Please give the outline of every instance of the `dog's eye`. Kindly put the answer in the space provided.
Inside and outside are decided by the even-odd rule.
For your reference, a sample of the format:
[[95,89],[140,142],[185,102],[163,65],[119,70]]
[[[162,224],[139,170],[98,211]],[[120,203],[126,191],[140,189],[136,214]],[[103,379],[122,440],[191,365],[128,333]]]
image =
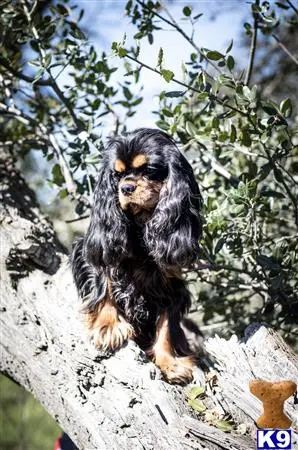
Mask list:
[[124,174],[120,172],[116,171],[113,171],[113,178],[117,181],[118,181],[122,178]]
[[150,166],[143,171],[143,176],[148,179],[150,180],[154,180],[161,181],[168,177],[168,170],[166,167],[156,166],[157,167]]

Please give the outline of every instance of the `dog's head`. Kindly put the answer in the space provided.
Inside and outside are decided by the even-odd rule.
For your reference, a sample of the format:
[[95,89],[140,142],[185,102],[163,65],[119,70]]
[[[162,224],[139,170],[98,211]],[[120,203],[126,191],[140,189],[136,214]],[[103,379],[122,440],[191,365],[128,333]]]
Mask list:
[[117,136],[111,139],[107,147],[103,160],[96,189],[90,225],[87,235],[87,256],[92,264],[114,265],[126,257],[133,257],[135,224],[142,228],[143,240],[149,254],[160,266],[187,266],[196,259],[198,242],[201,232],[201,221],[200,212],[202,204],[200,193],[191,166],[180,152],[171,137],[159,130],[142,128],[129,133],[125,136]]
[[164,148],[166,139],[169,140],[164,134],[155,130],[138,130],[124,137],[120,137],[112,139],[108,148],[108,165],[107,169],[112,173],[112,177],[116,188],[120,207],[123,211],[128,212],[144,221],[151,216],[159,200],[161,190],[168,179],[169,168],[165,158],[166,149]]

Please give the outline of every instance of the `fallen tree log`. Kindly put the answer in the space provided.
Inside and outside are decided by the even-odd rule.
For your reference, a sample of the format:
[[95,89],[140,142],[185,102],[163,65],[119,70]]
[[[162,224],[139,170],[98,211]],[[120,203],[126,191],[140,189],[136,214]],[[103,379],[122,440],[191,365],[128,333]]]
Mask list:
[[[5,149],[1,149],[0,162],[1,192],[0,227],[1,249],[1,304],[0,325],[1,371],[32,393],[70,436],[81,450],[128,449],[251,449],[255,447],[254,438],[250,433],[254,428],[254,421],[261,411],[260,403],[248,392],[248,381],[256,377],[271,379],[290,378],[297,381],[298,369],[296,357],[277,334],[262,326],[251,331],[246,340],[241,342],[234,337],[228,341],[218,338],[210,339],[207,343],[207,350],[215,358],[215,369],[213,378],[206,383],[206,396],[204,400],[208,409],[223,417],[230,414],[234,422],[248,426],[246,434],[226,433],[206,422],[199,422],[204,416],[196,417],[194,410],[189,407],[186,398],[190,387],[171,386],[163,381],[158,370],[135,344],[131,343],[113,355],[106,355],[94,349],[86,340],[76,295],[65,251],[56,238],[51,225],[40,213],[33,194],[15,168],[11,156]],[[293,420],[295,413],[292,398],[287,402],[286,411]],[[198,370],[197,379],[202,382],[203,374]]]

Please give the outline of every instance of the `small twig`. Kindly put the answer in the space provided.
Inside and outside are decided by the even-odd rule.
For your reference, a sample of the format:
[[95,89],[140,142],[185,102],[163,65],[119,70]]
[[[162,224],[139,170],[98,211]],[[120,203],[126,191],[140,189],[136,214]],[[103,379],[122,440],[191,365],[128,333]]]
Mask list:
[[16,77],[31,84],[34,82],[35,85],[42,86],[50,86],[50,81],[48,80],[44,80],[38,79],[40,80],[35,80],[31,77],[24,74],[22,72],[15,69],[10,66],[5,59],[0,56],[0,66],[2,66],[9,72]]
[[[224,101],[220,99],[216,96],[212,94],[208,93],[210,99],[215,101],[222,105],[222,106],[226,106],[227,108],[236,112],[247,118],[249,118],[247,113],[244,112]],[[130,55],[126,54],[125,57],[135,62],[141,66],[157,74],[162,76],[162,72],[157,69],[152,67],[141,61],[136,58],[135,58]],[[200,90],[181,81],[176,79],[177,78],[172,78],[171,82],[172,81],[179,85],[184,87],[189,90],[193,91],[200,94],[203,92]]]
[[76,191],[76,185],[74,181],[70,170],[68,166],[68,164],[62,151],[54,135],[53,134],[49,134],[49,139],[55,152],[60,164],[63,174],[65,181],[66,186],[69,193],[74,194]]
[[298,60],[290,51],[280,40],[278,36],[273,33],[272,32],[272,36],[278,44],[281,49],[287,54],[296,65],[298,65]]
[[83,125],[82,121],[78,119],[74,111],[71,103],[68,98],[65,97],[64,93],[63,93],[53,77],[52,76],[50,72],[51,71],[48,71],[50,78],[50,86],[51,86],[58,97],[66,107],[73,120],[74,123],[79,131],[82,131]]
[[72,177],[71,173],[64,155],[54,135],[48,131],[44,125],[39,123],[34,119],[26,114],[22,111],[14,107],[8,106],[0,101],[0,109],[6,114],[10,115],[14,117],[19,121],[27,126],[31,124],[39,128],[41,133],[43,137],[47,136],[50,143],[52,147],[61,166],[67,188],[69,192],[74,194],[76,191],[76,185]]
[[84,215],[86,216],[82,216],[78,218],[67,220],[64,222],[68,223],[72,223],[86,219],[90,217],[89,215]]
[[286,0],[286,1],[289,5],[296,13],[297,15],[298,13],[298,9],[294,6],[290,0]]
[[[140,0],[136,0],[136,1],[142,8],[146,9],[176,30],[177,31],[192,45],[200,56],[210,64],[213,68],[219,72],[220,72],[220,70],[216,65],[216,64],[209,60],[199,47],[196,44],[192,38],[192,37],[188,36],[185,32],[179,25],[177,22],[170,13],[167,7],[162,2],[162,7],[167,13],[171,20],[169,20],[160,14],[158,13],[153,9],[148,7],[144,2]],[[213,77],[208,74],[207,75],[211,78]]]
[[253,68],[255,56],[257,39],[258,23],[258,19],[257,14],[254,14],[254,24],[253,28],[252,35],[250,50],[249,60],[246,72],[246,74],[244,82],[245,85],[249,86]]
[[23,112],[12,106],[8,106],[2,102],[0,102],[0,113],[6,114],[10,115],[14,117],[20,122],[26,125],[28,125],[31,123],[35,125],[37,125],[37,123],[34,119]]
[[[280,182],[283,186],[288,195],[289,199],[290,199],[294,209],[294,210],[295,223],[298,228],[298,207],[297,200],[295,196],[285,181],[283,177],[280,177]],[[276,166],[275,162],[270,153],[267,147],[263,144],[263,146],[269,161],[273,169],[279,170]]]
[[[49,76],[49,80],[47,81],[54,91],[58,97],[63,103],[66,107],[68,111],[71,116],[74,123],[79,131],[82,131],[82,123],[77,117],[72,106],[71,102],[67,99],[52,75],[51,71],[46,67],[44,68]],[[32,34],[38,45],[38,49],[40,54],[42,63],[44,62],[46,57],[46,53],[40,44],[40,40],[38,31],[36,27],[32,24],[32,20],[31,15],[27,6],[26,1],[21,0],[24,9],[25,15],[26,13],[28,23],[31,28]]]
[[194,142],[204,149],[204,156],[206,156],[209,160],[211,164],[212,169],[217,173],[225,178],[230,181],[230,182],[238,185],[240,181],[238,178],[228,172],[216,159],[208,150],[208,148],[201,142],[197,140]]
[[32,84],[33,83],[39,86],[44,86],[51,87],[54,91],[58,97],[63,103],[66,107],[72,118],[77,128],[81,131],[82,127],[82,122],[77,118],[75,113],[72,107],[71,103],[65,96],[56,82],[49,70],[47,70],[49,77],[47,80],[34,80],[34,78],[28,76],[19,71],[16,70],[9,66],[4,59],[0,57],[0,64],[6,69],[13,75],[22,80]]

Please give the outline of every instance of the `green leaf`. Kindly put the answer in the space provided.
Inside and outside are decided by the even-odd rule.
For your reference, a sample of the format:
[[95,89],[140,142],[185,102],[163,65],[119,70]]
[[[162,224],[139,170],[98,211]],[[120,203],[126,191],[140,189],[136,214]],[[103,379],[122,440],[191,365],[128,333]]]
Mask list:
[[275,3],[279,8],[287,10],[289,9],[289,6],[284,4],[280,2],[275,2]]
[[69,13],[67,9],[64,5],[58,3],[56,6],[57,10],[58,10],[59,14],[66,16],[70,14]]
[[276,181],[281,182],[285,181],[284,180],[283,175],[280,169],[277,169],[275,166],[273,169],[274,176],[276,180]]
[[154,40],[153,35],[152,33],[148,33],[148,40],[151,45],[152,45]]
[[235,63],[234,59],[230,54],[227,58],[227,62],[226,63],[229,70],[232,71],[235,65]]
[[27,62],[29,63],[28,64],[31,66],[36,67],[40,67],[40,60],[31,60]]
[[80,29],[73,21],[71,24],[71,28],[70,33],[73,37],[79,40],[86,40],[86,36],[85,35]]
[[263,180],[270,174],[271,170],[271,165],[270,163],[266,163],[261,167],[259,172],[258,175],[258,180],[262,181]]
[[165,97],[174,98],[181,97],[187,92],[185,91],[168,91],[170,92],[165,92],[164,95]]
[[232,124],[231,125],[230,138],[230,142],[233,143],[236,141],[237,135],[236,127]]
[[186,132],[191,136],[193,136],[197,134],[197,130],[195,126],[194,126],[192,122],[187,121],[186,124],[185,129],[186,127]]
[[162,69],[161,72],[162,77],[163,77],[166,82],[170,82],[173,78],[174,77],[174,73],[171,71],[166,69]]
[[160,120],[156,122],[157,127],[161,128],[163,130],[168,131],[170,127],[170,125],[164,121],[162,120]]
[[268,197],[282,199],[286,198],[284,194],[276,191],[268,190],[265,190],[261,191],[260,195],[264,197]]
[[281,112],[286,118],[290,117],[290,116],[292,112],[292,107],[291,100],[288,98],[284,100],[280,103],[280,108],[279,108]]
[[53,182],[59,186],[61,186],[64,182],[65,181],[59,164],[55,164],[52,169]]
[[271,115],[276,115],[278,112],[275,106],[275,105],[270,102],[266,101],[262,101],[261,104],[262,109],[263,109],[266,114]]
[[209,98],[209,93],[207,92],[202,92],[197,94],[197,99],[202,100],[207,100],[205,99]]
[[214,249],[214,253],[217,254],[222,248],[225,242],[225,239],[221,237],[217,242],[215,247]]
[[204,88],[206,85],[206,76],[205,72],[201,71],[198,76],[198,80],[199,84],[201,84]]
[[125,57],[127,54],[127,50],[125,48],[121,47],[119,47],[118,50],[118,56],[121,58]]
[[160,47],[158,55],[158,59],[157,66],[161,68],[163,61],[163,48]]
[[185,6],[183,9],[183,14],[187,17],[189,17],[191,15],[192,11],[190,7],[189,6]]
[[63,199],[67,197],[68,193],[67,189],[65,188],[61,190],[60,189],[59,195],[60,199]]
[[195,399],[204,393],[205,393],[205,388],[201,386],[196,386],[192,388],[191,389],[188,393],[187,396],[189,400],[193,400]]
[[45,57],[43,63],[44,67],[46,67],[46,68],[50,66],[52,58],[52,55],[48,53]]
[[243,94],[247,99],[251,100],[251,92],[248,86],[243,86]]
[[134,37],[136,40],[142,39],[144,37],[144,33],[143,32],[139,32],[135,34]]
[[172,111],[168,110],[170,109],[164,108],[163,108],[161,112],[164,116],[169,117],[173,117],[173,115]]
[[189,400],[188,403],[191,408],[197,412],[199,412],[200,413],[205,411],[206,409],[206,407],[202,401],[195,399],[193,400]]
[[132,0],[128,0],[127,5],[126,3],[125,9],[127,13],[127,15],[129,15],[131,11],[132,5]]
[[30,43],[31,48],[36,52],[39,52],[39,48],[38,44],[35,40],[31,40]]
[[127,100],[131,100],[133,96],[133,95],[127,87],[123,87],[123,91],[124,95],[125,96]]
[[224,58],[224,55],[217,51],[208,51],[206,55],[208,59],[216,61],[221,59]]
[[216,116],[214,116],[211,122],[211,125],[213,129],[218,129],[219,127],[220,121],[219,123],[219,118]]
[[216,427],[222,431],[227,432],[229,432],[233,430],[233,425],[227,421],[223,420],[216,420],[218,421],[214,421],[214,423],[213,423]]
[[41,79],[44,73],[45,68],[44,70],[44,68],[40,68],[35,74],[33,83],[31,84],[33,84],[40,79]]
[[252,143],[252,141],[249,133],[246,129],[242,129],[241,134],[241,144],[247,147],[250,147]]
[[231,50],[233,46],[233,40],[232,38],[231,42],[228,47],[226,51],[226,53],[229,53]]

